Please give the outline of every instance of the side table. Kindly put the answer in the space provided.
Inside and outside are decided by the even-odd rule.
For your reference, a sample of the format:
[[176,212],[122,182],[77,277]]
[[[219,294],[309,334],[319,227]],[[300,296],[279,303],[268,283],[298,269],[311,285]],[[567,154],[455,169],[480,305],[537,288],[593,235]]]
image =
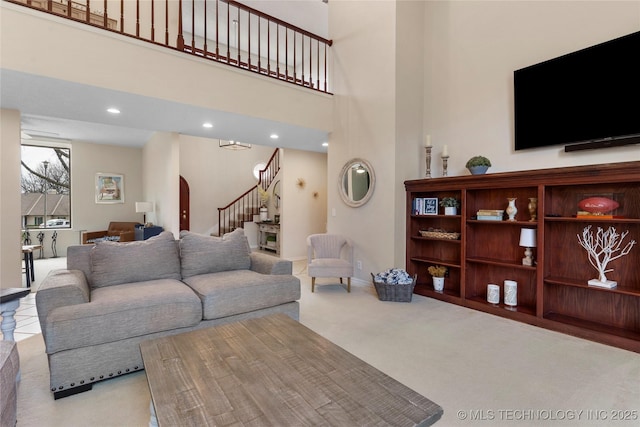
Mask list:
[[135,228],[135,240],[137,241],[141,240],[145,240],[151,237],[155,236],[159,234],[163,231],[163,227],[157,226],[152,226],[150,227],[139,227]]
[[28,295],[31,291],[30,289],[20,288],[7,288],[3,289],[0,289],[0,314],[2,317],[2,321],[0,325],[4,340],[14,341],[14,331],[16,326],[16,322],[14,316],[20,304],[20,299]]
[[22,245],[22,252],[24,256],[25,271],[26,277],[26,284],[28,289],[31,285],[31,281],[32,283],[35,279],[35,273],[33,257],[33,251],[35,250],[42,249],[42,245]]

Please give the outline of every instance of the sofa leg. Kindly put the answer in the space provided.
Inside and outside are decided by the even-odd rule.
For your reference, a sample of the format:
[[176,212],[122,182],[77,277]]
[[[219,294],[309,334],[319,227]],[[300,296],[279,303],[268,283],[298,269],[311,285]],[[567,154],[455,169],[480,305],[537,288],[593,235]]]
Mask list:
[[70,396],[87,391],[91,391],[93,383],[89,383],[91,384],[80,385],[82,386],[75,387],[68,389],[54,392],[54,400],[55,400]]
[[312,293],[314,292],[315,284],[315,277],[312,277]]
[[351,290],[351,279],[349,276],[347,279],[347,288],[349,294]]

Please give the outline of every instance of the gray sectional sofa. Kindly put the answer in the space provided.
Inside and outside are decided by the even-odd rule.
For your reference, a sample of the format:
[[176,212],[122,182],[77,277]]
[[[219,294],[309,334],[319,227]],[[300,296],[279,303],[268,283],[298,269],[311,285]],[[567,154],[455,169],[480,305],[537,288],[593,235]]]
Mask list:
[[36,295],[36,302],[49,364],[51,389],[55,399],[91,389],[93,383],[143,369],[139,346],[142,341],[224,323],[280,312],[299,320],[300,281],[292,275],[292,262],[251,251],[243,229],[238,229],[220,238],[182,231],[179,241],[168,231],[147,240],[125,243],[101,242],[93,246],[70,246],[67,252],[67,269],[52,271],[44,280]]

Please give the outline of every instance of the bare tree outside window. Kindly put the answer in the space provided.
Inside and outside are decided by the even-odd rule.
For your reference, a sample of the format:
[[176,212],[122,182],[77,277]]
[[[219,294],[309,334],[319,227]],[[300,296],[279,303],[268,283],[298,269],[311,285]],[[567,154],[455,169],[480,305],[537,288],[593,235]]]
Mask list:
[[71,228],[70,172],[71,150],[67,147],[32,145],[23,144],[21,148],[21,188],[22,222],[23,228]]

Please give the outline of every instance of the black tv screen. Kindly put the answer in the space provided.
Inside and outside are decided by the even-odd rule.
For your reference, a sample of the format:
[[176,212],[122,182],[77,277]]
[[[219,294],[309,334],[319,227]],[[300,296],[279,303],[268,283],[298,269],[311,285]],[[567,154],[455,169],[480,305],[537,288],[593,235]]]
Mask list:
[[[586,143],[591,148],[597,148],[598,144],[611,146],[613,141],[640,142],[640,31],[607,42],[515,71],[514,82],[515,150],[520,150],[562,144]],[[572,151],[565,146],[566,151]]]

